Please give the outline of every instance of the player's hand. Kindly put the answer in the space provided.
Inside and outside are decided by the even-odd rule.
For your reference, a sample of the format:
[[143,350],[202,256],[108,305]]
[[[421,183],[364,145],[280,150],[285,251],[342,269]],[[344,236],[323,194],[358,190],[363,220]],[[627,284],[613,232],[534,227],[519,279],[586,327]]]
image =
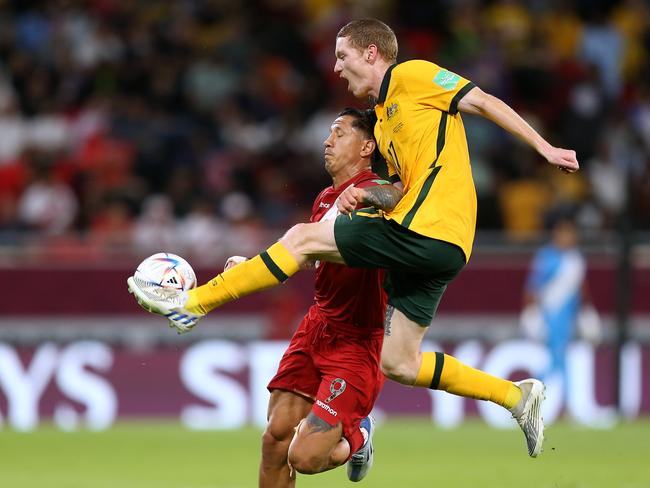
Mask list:
[[577,160],[575,151],[555,147],[551,147],[551,149],[544,155],[549,163],[555,166],[559,169],[565,172],[570,173],[577,171],[579,168],[579,164]]
[[340,213],[344,215],[347,215],[355,209],[358,203],[363,202],[367,195],[365,190],[355,187],[354,184],[349,186],[340,194],[335,203]]
[[227,260],[224,266],[224,271],[226,271],[235,266],[243,262],[248,260],[248,258],[241,256],[232,256],[227,259]]

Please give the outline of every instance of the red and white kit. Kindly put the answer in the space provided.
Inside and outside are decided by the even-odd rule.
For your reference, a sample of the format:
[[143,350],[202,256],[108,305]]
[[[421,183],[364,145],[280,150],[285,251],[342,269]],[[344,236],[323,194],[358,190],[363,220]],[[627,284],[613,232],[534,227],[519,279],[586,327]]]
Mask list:
[[[295,392],[315,401],[311,411],[332,426],[342,423],[344,437],[349,441],[352,454],[364,443],[359,429],[359,422],[369,414],[383,385],[384,377],[380,369],[380,357],[383,340],[383,322],[386,305],[386,297],[382,287],[384,271],[376,269],[354,268],[332,263],[321,262],[316,266],[315,303],[302,320],[281,360],[277,373],[268,386],[269,390],[279,389]],[[311,222],[333,219],[338,215],[335,202],[340,193],[351,184],[361,188],[377,185],[378,176],[370,171],[364,171],[336,189],[329,187],[322,191],[316,199],[312,211]]]

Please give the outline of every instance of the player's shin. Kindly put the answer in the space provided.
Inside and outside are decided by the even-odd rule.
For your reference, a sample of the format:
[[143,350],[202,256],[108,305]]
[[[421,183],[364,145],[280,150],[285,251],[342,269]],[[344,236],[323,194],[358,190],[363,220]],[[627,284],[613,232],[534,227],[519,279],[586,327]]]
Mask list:
[[251,293],[273,287],[285,281],[299,270],[298,262],[285,246],[278,242],[262,253],[218,275],[207,283],[188,292],[188,300],[185,306],[187,310],[204,314],[230,301],[235,300]]
[[462,363],[452,356],[438,352],[424,352],[422,356],[420,367],[414,385],[439,390],[443,390],[460,396],[494,402],[509,409],[515,406],[521,398],[521,390],[512,382],[489,374]]

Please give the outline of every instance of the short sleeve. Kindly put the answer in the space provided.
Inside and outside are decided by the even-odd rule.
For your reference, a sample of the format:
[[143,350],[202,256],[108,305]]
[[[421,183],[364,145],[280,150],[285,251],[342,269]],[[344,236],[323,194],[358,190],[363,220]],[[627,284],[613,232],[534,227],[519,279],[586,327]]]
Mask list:
[[378,176],[374,178],[366,180],[363,181],[358,184],[357,187],[362,188],[367,188],[382,185],[387,185],[392,184],[388,181],[383,179]]
[[431,62],[419,60],[415,60],[400,64],[400,70],[392,76],[398,75],[410,95],[417,103],[453,114],[458,113],[458,103],[475,85],[470,81]]

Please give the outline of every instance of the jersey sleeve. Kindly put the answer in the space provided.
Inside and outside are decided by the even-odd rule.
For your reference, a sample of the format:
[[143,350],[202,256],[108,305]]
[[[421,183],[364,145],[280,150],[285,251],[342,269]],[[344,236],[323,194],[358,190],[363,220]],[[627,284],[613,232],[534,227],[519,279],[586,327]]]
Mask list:
[[356,186],[360,188],[366,188],[381,185],[386,185],[391,184],[391,182],[384,179],[383,179],[377,175],[374,175],[374,177],[370,179],[367,179],[361,182],[359,182]]
[[430,107],[453,114],[458,113],[458,103],[476,84],[454,73],[428,61],[415,60],[400,65],[399,75],[409,93],[417,102]]

